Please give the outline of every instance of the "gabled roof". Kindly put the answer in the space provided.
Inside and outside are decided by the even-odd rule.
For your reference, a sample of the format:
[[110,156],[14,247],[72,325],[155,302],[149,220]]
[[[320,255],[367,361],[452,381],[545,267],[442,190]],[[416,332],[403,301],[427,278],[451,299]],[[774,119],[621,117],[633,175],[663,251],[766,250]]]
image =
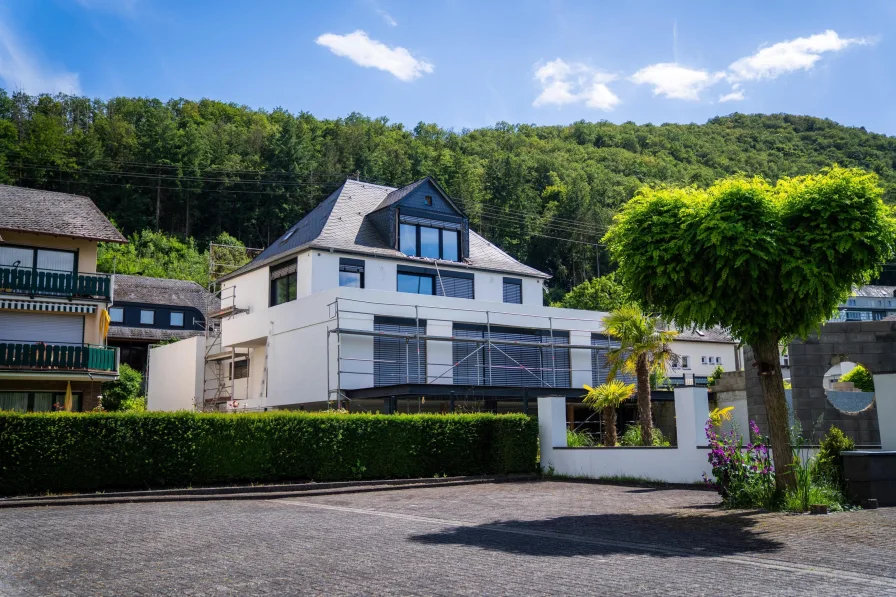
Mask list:
[[443,197],[459,214],[464,214],[451,199],[449,195],[444,190],[430,175],[424,178],[403,187],[391,191],[373,211],[377,211],[394,204],[398,202],[415,190],[428,182],[432,184]]
[[[410,257],[391,247],[366,216],[381,208],[392,193],[400,189],[352,180],[347,180],[325,200],[248,264],[221,278],[227,280],[253,270],[263,267],[310,248],[333,250],[372,256],[398,259],[410,263],[421,264],[424,260]],[[470,240],[470,257],[463,262],[439,261],[445,267],[462,267],[543,278],[549,278],[546,274],[521,263],[471,230],[469,234]]]
[[45,234],[108,242],[127,243],[126,239],[104,215],[88,197],[57,192],[4,185],[0,185],[0,230],[5,230]]
[[732,338],[730,334],[723,329],[718,327],[706,329],[678,329],[678,334],[675,339],[679,341],[737,344],[737,341]]
[[114,303],[127,302],[167,306],[193,307],[199,310],[204,315],[209,311],[218,309],[218,300],[198,283],[191,281],[156,278],[141,276],[116,274],[114,280]]
[[870,285],[863,286],[854,288],[851,297],[889,298],[893,298],[896,294],[896,286]]

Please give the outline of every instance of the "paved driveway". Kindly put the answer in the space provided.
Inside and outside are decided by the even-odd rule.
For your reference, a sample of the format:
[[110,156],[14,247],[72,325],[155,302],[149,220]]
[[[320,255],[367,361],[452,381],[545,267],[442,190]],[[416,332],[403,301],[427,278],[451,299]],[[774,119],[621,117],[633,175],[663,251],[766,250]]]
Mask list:
[[664,490],[555,482],[542,482],[420,489],[275,500],[110,505],[0,510],[0,594],[5,595],[528,595],[852,595],[896,595],[896,508],[816,517],[719,511],[713,493],[690,490]]

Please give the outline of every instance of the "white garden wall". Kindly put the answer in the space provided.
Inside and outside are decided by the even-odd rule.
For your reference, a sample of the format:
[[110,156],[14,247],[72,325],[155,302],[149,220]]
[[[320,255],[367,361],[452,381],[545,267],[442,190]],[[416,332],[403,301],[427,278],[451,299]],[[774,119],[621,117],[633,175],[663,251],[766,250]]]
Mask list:
[[620,476],[637,477],[671,483],[693,483],[701,481],[704,473],[710,474],[704,427],[709,416],[707,392],[705,388],[675,388],[675,399],[677,447],[667,448],[650,447],[588,448],[567,448],[566,432],[567,428],[565,399],[561,397],[544,397],[538,399],[538,413],[542,470],[553,474],[594,479]]

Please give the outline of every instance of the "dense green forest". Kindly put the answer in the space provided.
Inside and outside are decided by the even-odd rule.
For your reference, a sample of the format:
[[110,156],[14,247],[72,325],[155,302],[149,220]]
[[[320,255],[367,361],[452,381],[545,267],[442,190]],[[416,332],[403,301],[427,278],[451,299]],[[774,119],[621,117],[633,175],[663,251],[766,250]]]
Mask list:
[[[812,172],[833,163],[864,168],[879,173],[889,202],[896,202],[896,138],[838,125],[832,121],[803,116],[734,114],[699,125],[648,125],[577,122],[566,126],[497,125],[483,129],[455,131],[422,122],[411,130],[400,124],[355,114],[337,120],[321,120],[308,113],[293,114],[283,109],[267,111],[209,100],[194,101],[120,97],[104,101],[84,97],[11,95],[0,90],[0,182],[88,195],[128,236],[148,228],[186,239],[201,248],[224,231],[251,247],[264,247],[350,176],[397,187],[431,174],[466,208],[474,228],[522,261],[553,274],[556,293],[595,275],[598,242],[618,207],[646,183],[709,185],[715,178],[739,172],[771,178]],[[600,253],[602,270],[610,270],[606,255]]]

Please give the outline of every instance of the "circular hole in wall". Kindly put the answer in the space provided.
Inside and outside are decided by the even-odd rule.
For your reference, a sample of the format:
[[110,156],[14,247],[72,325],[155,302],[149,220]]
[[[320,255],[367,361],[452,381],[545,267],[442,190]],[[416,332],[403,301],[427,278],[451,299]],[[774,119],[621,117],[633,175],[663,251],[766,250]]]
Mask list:
[[828,402],[838,410],[845,413],[855,413],[863,411],[872,405],[874,398],[874,391],[872,373],[860,364],[849,361],[843,361],[830,367],[823,377],[823,384]]

